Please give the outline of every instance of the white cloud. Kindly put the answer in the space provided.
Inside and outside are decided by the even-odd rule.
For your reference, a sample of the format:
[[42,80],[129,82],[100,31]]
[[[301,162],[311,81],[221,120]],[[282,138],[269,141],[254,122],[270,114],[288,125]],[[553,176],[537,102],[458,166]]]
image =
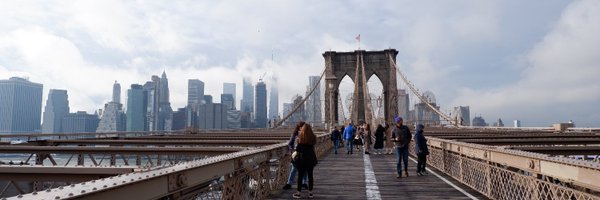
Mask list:
[[[597,54],[600,50],[600,40],[597,36],[600,32],[600,3],[596,1],[576,1],[567,7],[553,29],[528,53],[529,65],[518,82],[500,87],[492,91],[474,90],[465,89],[459,98],[455,99],[455,104],[464,104],[471,105],[476,109],[485,114],[500,113],[515,119],[529,112],[535,112],[539,114],[527,120],[534,121],[538,118],[553,122],[557,122],[565,117],[576,117],[584,124],[590,125],[599,122],[599,118],[577,117],[581,115],[592,115],[600,111],[594,104],[600,101],[600,58]],[[570,111],[583,113],[566,113],[562,109],[555,109],[560,106],[587,105],[583,110],[574,110]]]
[[[72,107],[89,111],[100,108],[109,100],[112,83],[117,80],[121,83],[124,94],[131,83],[145,83],[154,74],[160,74],[164,69],[169,77],[173,108],[185,105],[187,90],[187,79],[200,79],[205,82],[207,92],[218,101],[223,81],[237,83],[238,101],[242,97],[242,76],[249,76],[256,81],[262,74],[279,76],[280,103],[289,101],[294,94],[304,94],[309,75],[320,75],[324,67],[322,53],[326,51],[353,51],[357,46],[354,36],[361,33],[361,49],[378,50],[390,47],[399,50],[398,63],[413,82],[422,90],[432,90],[443,107],[450,105],[472,105],[472,113],[484,113],[490,117],[516,115],[505,107],[526,104],[535,104],[537,109],[547,110],[553,106],[574,103],[580,104],[598,101],[597,62],[598,30],[597,3],[588,1],[575,1],[559,16],[558,10],[562,10],[567,1],[557,0],[540,7],[535,3],[497,1],[409,2],[411,1],[369,3],[361,1],[338,2],[306,1],[189,1],[164,2],[156,1],[110,1],[40,2],[0,2],[0,78],[15,76],[29,76],[32,81],[43,83],[46,88],[63,88],[68,89]],[[524,58],[526,69],[504,65],[514,58]],[[555,24],[552,31],[542,38],[534,33],[544,33],[548,31],[544,24]],[[512,4],[528,6],[537,10],[513,8]],[[516,40],[520,48],[512,47]],[[526,25],[523,21],[536,23]],[[595,116],[587,113],[580,116]],[[517,80],[514,84],[507,82]]]

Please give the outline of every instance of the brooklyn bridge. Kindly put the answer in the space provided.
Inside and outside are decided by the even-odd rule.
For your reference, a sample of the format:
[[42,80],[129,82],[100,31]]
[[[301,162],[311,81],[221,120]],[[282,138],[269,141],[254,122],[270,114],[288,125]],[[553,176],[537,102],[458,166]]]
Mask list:
[[[387,49],[382,51],[324,52],[324,69],[319,80],[325,84],[325,118],[322,126],[315,126],[318,141],[314,148],[320,162],[315,169],[315,185],[313,191],[316,199],[588,199],[600,199],[600,132],[596,130],[569,129],[564,127],[535,129],[515,128],[496,129],[467,127],[444,113],[416,88],[396,65],[397,50]],[[12,161],[0,163],[0,198],[5,199],[291,199],[293,190],[284,190],[291,167],[291,158],[287,143],[293,130],[284,123],[303,103],[296,105],[293,111],[268,129],[213,130],[145,132],[75,133],[0,135],[0,153]],[[389,154],[334,154],[330,134],[332,127],[350,122],[362,122],[372,124],[393,124],[393,118],[400,114],[397,103],[397,81],[404,83],[409,91],[428,106],[445,123],[427,126],[425,133],[430,154],[427,158],[427,172],[425,176],[412,175],[398,179],[395,171],[396,157]],[[339,86],[344,76],[350,77],[355,84],[348,118],[339,115],[341,109]],[[383,85],[383,114],[379,118],[375,113],[366,81],[376,75]],[[411,157],[417,157],[412,141],[409,148]],[[416,163],[409,163],[409,172],[416,172]],[[303,101],[307,99],[316,88],[312,88]]]

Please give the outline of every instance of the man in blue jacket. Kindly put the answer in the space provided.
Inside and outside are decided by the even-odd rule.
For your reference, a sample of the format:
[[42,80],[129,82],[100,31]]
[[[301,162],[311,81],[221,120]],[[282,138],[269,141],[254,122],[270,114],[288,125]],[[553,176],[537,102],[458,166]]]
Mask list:
[[345,128],[343,136],[346,143],[347,154],[352,154],[353,147],[353,143],[354,133],[355,131],[353,127],[352,123],[349,123],[347,127]]

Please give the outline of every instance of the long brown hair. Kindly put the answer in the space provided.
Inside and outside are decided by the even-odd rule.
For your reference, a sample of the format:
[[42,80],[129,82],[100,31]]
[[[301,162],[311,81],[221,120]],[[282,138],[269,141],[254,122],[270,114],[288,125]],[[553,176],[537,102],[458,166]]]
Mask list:
[[298,144],[302,144],[315,145],[316,143],[316,137],[312,130],[311,126],[309,124],[305,124],[303,125],[298,137]]

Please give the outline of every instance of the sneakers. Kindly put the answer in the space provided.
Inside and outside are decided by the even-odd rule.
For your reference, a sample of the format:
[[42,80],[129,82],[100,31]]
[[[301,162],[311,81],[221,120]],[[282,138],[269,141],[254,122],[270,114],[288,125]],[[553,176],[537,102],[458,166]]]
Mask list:
[[397,178],[401,178],[401,174],[399,172],[396,177]]
[[313,193],[310,191],[309,192],[308,198],[313,199],[314,197]]
[[301,193],[300,192],[296,192],[292,195],[294,199],[300,199],[301,197]]
[[290,184],[286,184],[283,188],[284,189],[291,189],[291,185]]
[[415,173],[418,175],[416,176],[422,176],[424,175],[420,172]]

